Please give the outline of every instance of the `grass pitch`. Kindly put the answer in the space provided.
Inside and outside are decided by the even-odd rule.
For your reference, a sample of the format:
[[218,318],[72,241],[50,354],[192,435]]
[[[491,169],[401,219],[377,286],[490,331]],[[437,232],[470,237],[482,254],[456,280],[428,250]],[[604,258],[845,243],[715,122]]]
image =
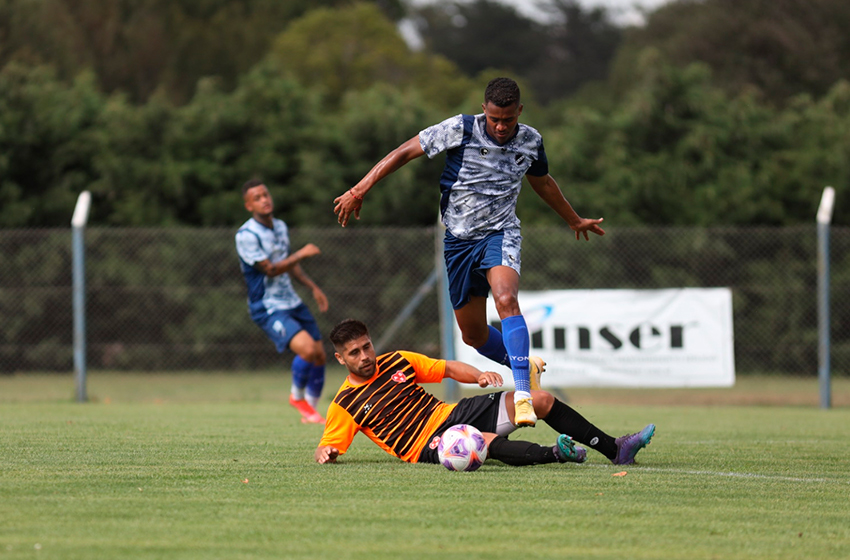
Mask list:
[[[850,409],[842,407],[824,411],[812,406],[729,406],[705,399],[714,392],[674,392],[673,405],[634,391],[631,404],[622,392],[576,392],[572,405],[612,435],[635,431],[652,421],[659,426],[652,444],[638,454],[639,465],[618,468],[593,451],[586,464],[512,468],[491,460],[475,473],[454,473],[434,465],[408,465],[388,456],[361,435],[338,465],[316,465],[311,458],[322,428],[301,424],[297,413],[287,405],[288,379],[279,375],[93,375],[89,382],[90,404],[71,403],[72,379],[55,376],[0,377],[0,460],[0,559],[185,558],[365,558],[578,558],[717,559],[850,558],[850,452]],[[554,441],[556,433],[543,423],[513,435],[546,444]],[[332,375],[326,393],[332,393],[340,380]],[[730,402],[742,402],[734,391],[726,393]]]

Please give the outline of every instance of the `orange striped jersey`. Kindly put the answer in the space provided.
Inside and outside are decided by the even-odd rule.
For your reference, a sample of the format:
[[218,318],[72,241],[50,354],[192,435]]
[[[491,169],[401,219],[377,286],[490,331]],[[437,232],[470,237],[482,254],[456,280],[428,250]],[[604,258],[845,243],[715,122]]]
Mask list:
[[376,372],[370,380],[361,385],[352,385],[346,378],[328,409],[325,429],[319,446],[330,445],[338,449],[341,455],[346,452],[356,434],[361,432],[387,452],[407,462],[416,462],[429,437],[444,421],[456,405],[444,403],[424,390],[418,383],[440,383],[445,375],[446,360],[436,360],[420,354],[404,351],[396,351],[379,356],[376,361]]

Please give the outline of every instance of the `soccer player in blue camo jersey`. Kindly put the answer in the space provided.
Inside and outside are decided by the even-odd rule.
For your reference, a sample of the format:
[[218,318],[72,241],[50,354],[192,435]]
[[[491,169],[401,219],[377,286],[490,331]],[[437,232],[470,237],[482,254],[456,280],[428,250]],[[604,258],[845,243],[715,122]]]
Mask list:
[[[604,235],[600,219],[583,219],[573,209],[548,171],[548,164],[541,135],[534,129],[518,122],[523,108],[518,85],[510,78],[496,78],[489,83],[484,93],[483,114],[457,115],[424,130],[391,152],[375,165],[360,182],[334,201],[339,223],[345,228],[352,214],[358,219],[365,195],[380,180],[416,158],[426,155],[431,158],[445,151],[447,160],[441,178],[441,216],[446,228],[444,245],[451,300],[464,342],[486,357],[511,368],[515,385],[515,417],[517,426],[534,426],[537,421],[529,391],[539,389],[539,376],[545,364],[539,357],[529,357],[529,332],[517,300],[519,285],[521,236],[515,205],[525,176],[533,189],[574,230],[577,240],[589,233]],[[491,290],[501,321],[502,333],[487,323],[486,298]]]
[[311,243],[290,254],[288,228],[284,222],[273,217],[274,203],[267,188],[260,180],[250,180],[243,185],[242,191],[245,207],[253,215],[236,233],[236,246],[248,290],[249,311],[252,319],[274,343],[278,352],[282,353],[288,348],[296,355],[292,364],[292,381],[290,404],[300,411],[304,423],[324,423],[324,418],[315,410],[324,385],[326,357],[318,326],[308,307],[302,301],[293,288],[292,278],[310,289],[320,311],[325,312],[328,308],[328,300],[322,290],[305,274],[299,261],[321,254],[319,248]]

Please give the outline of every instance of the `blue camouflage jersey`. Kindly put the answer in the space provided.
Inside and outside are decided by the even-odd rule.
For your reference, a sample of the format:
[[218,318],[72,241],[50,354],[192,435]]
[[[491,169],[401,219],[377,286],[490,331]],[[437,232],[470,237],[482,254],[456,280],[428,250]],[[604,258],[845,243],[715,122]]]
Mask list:
[[275,263],[287,258],[291,252],[287,225],[279,219],[273,219],[274,228],[271,229],[251,218],[240,227],[235,237],[237,250],[240,260],[241,268],[248,287],[248,300],[251,317],[256,320],[277,310],[288,310],[296,307],[303,302],[295,291],[289,274],[285,273],[274,277],[269,277],[253,267],[256,263],[265,260]]
[[442,152],[446,151],[446,163],[440,180],[441,190],[441,213],[443,222],[451,234],[459,239],[470,240],[481,239],[492,233],[512,229],[519,229],[520,222],[516,215],[516,204],[524,175],[541,176],[548,175],[548,164],[541,135],[534,128],[518,123],[516,135],[502,146],[487,134],[485,114],[476,115],[457,115],[419,132],[419,142],[426,155],[431,158]]

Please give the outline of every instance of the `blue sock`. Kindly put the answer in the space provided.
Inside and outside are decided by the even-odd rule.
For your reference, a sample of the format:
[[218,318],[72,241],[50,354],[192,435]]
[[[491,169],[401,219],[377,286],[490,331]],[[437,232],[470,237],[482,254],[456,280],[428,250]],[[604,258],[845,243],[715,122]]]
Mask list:
[[528,356],[530,343],[527,325],[522,314],[502,319],[502,336],[508,353],[516,390],[522,392],[530,392],[530,384]]
[[306,390],[307,400],[312,404],[319,401],[323,388],[325,379],[325,365],[314,365],[310,365],[309,379],[307,383]]
[[292,378],[293,394],[300,393],[295,396],[300,400],[304,398],[303,392],[308,383],[310,376],[310,370],[313,366],[307,361],[296,355],[292,363]]
[[476,349],[477,352],[487,358],[497,363],[510,367],[510,363],[507,351],[503,342],[502,335],[495,327],[489,325],[489,336],[487,342],[482,346]]

